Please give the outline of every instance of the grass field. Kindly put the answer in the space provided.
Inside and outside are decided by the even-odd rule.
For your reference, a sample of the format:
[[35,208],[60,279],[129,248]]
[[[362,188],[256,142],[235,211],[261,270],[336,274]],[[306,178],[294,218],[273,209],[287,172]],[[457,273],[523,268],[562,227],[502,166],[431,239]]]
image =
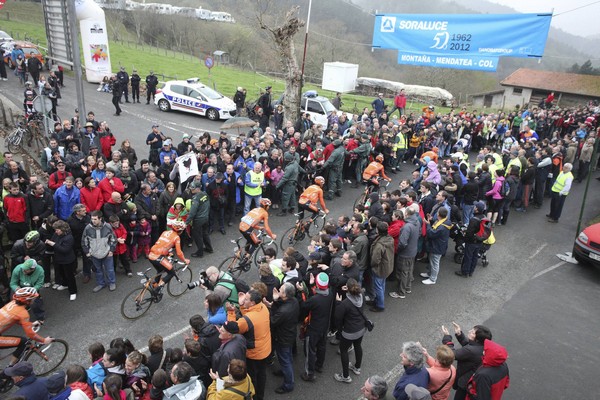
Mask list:
[[[267,86],[273,86],[274,97],[277,98],[284,90],[285,84],[283,80],[252,71],[243,70],[235,66],[216,65],[209,71],[204,65],[204,61],[191,55],[177,52],[170,50],[136,44],[132,42],[117,42],[109,40],[110,57],[113,71],[117,72],[122,64],[131,75],[131,69],[136,68],[139,74],[144,78],[151,69],[158,75],[160,80],[183,79],[197,76],[204,83],[213,87],[227,96],[232,98],[238,86],[245,87],[248,91],[247,100],[251,101],[259,97],[261,89]],[[47,46],[41,3],[11,1],[6,3],[4,7],[0,12],[0,28],[14,37],[22,40],[26,37],[43,47]],[[355,107],[361,111],[364,107],[369,107],[373,98],[355,94],[344,94],[342,97],[344,105],[342,109],[351,113]],[[318,85],[306,84],[304,90],[317,90],[320,95],[332,98],[336,93],[320,89]],[[425,104],[408,102],[408,111],[419,112]],[[437,107],[440,112],[447,113],[450,109],[443,107]],[[388,98],[385,103],[392,105],[394,99]],[[124,29],[123,27],[112,24],[114,29]],[[110,20],[107,27],[111,28]]]

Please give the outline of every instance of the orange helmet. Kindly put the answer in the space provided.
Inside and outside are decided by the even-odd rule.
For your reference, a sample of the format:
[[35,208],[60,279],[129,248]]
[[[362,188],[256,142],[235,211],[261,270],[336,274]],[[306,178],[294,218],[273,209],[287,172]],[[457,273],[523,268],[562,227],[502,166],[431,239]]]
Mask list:
[[262,198],[260,202],[260,206],[264,208],[268,208],[270,207],[272,203],[271,202],[268,198]]
[[384,160],[384,156],[383,154],[379,154],[376,156],[376,160],[379,162],[383,162]]
[[315,183],[322,187],[323,186],[325,182],[325,178],[321,176],[317,176],[314,180]]
[[13,299],[17,301],[23,302],[27,302],[31,301],[36,298],[39,297],[39,293],[37,291],[34,287],[22,287],[24,288],[19,288],[13,295]]

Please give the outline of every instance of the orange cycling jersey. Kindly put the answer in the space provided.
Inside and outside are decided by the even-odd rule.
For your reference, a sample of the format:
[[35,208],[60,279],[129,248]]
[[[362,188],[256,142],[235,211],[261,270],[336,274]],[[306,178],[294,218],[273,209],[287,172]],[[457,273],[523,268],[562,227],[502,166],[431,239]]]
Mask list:
[[239,230],[242,232],[246,232],[251,229],[257,228],[264,221],[264,227],[268,235],[271,236],[273,235],[268,224],[268,211],[261,207],[250,210],[245,216],[243,216],[239,225]]
[[428,156],[432,162],[433,160],[437,165],[438,161],[438,154],[433,151],[427,151],[422,154],[420,160],[424,160],[424,157]]
[[391,179],[387,177],[385,173],[384,168],[382,164],[376,161],[373,161],[366,167],[363,173],[363,179],[365,180],[369,180],[379,175],[383,178],[387,180]]
[[305,204],[309,203],[315,206],[319,202],[321,206],[321,209],[326,210],[326,208],[323,196],[323,192],[322,188],[318,185],[314,184],[305,189],[300,196],[299,201],[300,204]]
[[[39,342],[44,342],[45,338],[33,331],[32,324],[29,318],[29,313],[24,305],[19,305],[13,300],[0,309],[0,335],[16,324],[20,324],[25,333],[29,338]],[[0,343],[1,345],[1,338]]]
[[181,261],[185,262],[185,257],[181,249],[181,243],[179,235],[177,231],[171,230],[169,231],[164,231],[161,235],[157,241],[152,247],[150,251],[149,258],[151,260],[155,260],[162,256],[167,256],[174,247],[175,247],[177,255]]

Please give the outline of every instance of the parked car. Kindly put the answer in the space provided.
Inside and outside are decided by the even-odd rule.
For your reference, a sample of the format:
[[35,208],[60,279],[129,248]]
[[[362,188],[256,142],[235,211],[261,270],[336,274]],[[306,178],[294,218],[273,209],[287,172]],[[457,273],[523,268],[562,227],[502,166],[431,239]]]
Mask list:
[[229,98],[201,83],[198,78],[191,78],[184,81],[168,81],[164,83],[161,89],[157,90],[155,98],[155,103],[161,111],[178,110],[204,116],[211,120],[228,119],[236,115],[236,106],[232,99]]
[[[323,96],[319,96],[316,91],[308,91],[303,93],[301,99],[301,112],[310,114],[312,123],[319,124],[326,128],[328,124],[328,116],[334,111],[338,111],[338,117],[342,113],[336,109],[330,101],[329,99]],[[273,102],[273,106],[274,108],[283,101],[283,94],[279,99]],[[352,119],[353,115],[348,113],[347,115],[349,119]]]
[[14,42],[14,39],[4,31],[0,31],[0,43],[10,42]]
[[575,240],[574,253],[574,258],[581,263],[588,263],[600,268],[600,222],[589,226],[582,231]]
[[47,60],[42,52],[38,46],[30,42],[24,41],[15,41],[13,42],[5,42],[0,45],[5,52],[4,55],[4,61],[11,69],[15,69],[15,65],[12,61],[10,56],[13,49],[16,44],[20,45],[25,55],[25,58],[35,57],[39,59],[42,64],[48,68]]

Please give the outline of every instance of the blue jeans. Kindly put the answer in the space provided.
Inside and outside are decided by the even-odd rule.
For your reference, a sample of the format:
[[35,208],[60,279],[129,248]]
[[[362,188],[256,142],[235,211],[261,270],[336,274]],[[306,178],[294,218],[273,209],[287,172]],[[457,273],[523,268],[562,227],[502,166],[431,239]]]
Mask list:
[[473,218],[475,205],[470,205],[464,204],[463,207],[463,224],[468,225],[471,218],[472,219]]
[[386,279],[378,276],[375,272],[371,271],[372,275],[372,284],[373,290],[375,294],[375,306],[382,309],[386,306],[384,304],[385,294],[385,285]]
[[430,253],[429,256],[429,263],[428,267],[430,276],[429,279],[434,282],[436,282],[439,271],[440,266],[440,262],[442,255],[440,254],[436,254]]
[[252,203],[252,201],[256,202],[254,203],[255,207],[259,207],[262,196],[261,195],[255,196],[251,196],[246,193],[245,196],[244,210],[243,212],[245,216],[249,211],[250,211]]
[[284,380],[282,388],[286,390],[294,390],[294,378],[293,361],[292,346],[286,346],[276,343],[275,344],[275,349],[280,366],[283,373]]
[[95,269],[96,278],[96,282],[98,286],[106,286],[105,277],[107,278],[109,284],[116,284],[116,280],[115,275],[113,258],[112,256],[108,256],[102,259],[99,259],[92,256],[91,259]]

